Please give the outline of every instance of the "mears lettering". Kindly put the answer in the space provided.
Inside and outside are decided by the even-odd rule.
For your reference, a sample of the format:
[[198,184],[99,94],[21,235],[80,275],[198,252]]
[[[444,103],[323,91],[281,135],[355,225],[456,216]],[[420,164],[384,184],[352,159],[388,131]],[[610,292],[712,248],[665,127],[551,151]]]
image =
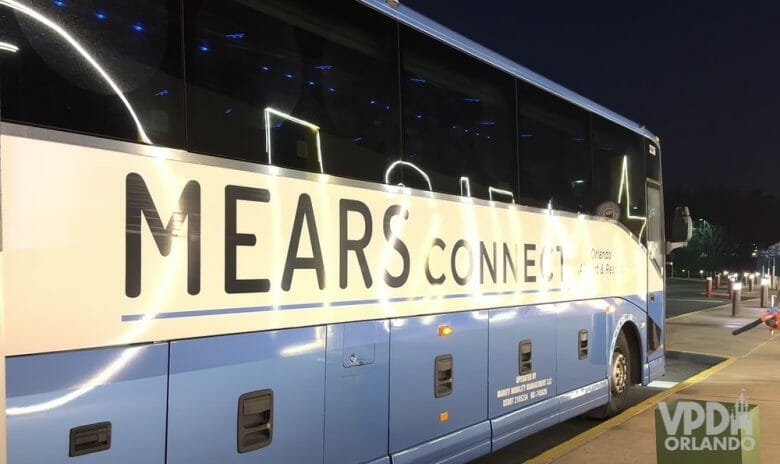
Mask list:
[[126,176],[126,224],[125,228],[126,248],[126,281],[125,292],[128,297],[138,297],[141,291],[141,229],[142,215],[146,219],[159,252],[165,257],[170,253],[174,233],[180,230],[185,219],[187,220],[188,256],[188,293],[192,295],[198,294],[200,290],[200,185],[195,181],[188,181],[179,198],[178,211],[173,214],[164,228],[150,193],[142,177],[134,172]]
[[[466,286],[478,277],[480,284],[549,282],[556,276],[563,281],[563,251],[561,246],[538,246],[534,243],[472,242],[461,238],[449,244],[439,236],[420,248],[427,252],[424,262],[424,274],[429,285],[438,286],[450,279],[460,286]],[[125,294],[133,299],[141,294],[142,223],[144,217],[161,256],[169,256],[174,237],[181,235],[186,222],[187,250],[187,290],[192,296],[200,293],[201,257],[201,190],[198,182],[191,180],[186,183],[178,199],[178,207],[164,227],[151,194],[143,178],[135,172],[126,176],[126,235]],[[239,247],[263,246],[263,238],[250,233],[238,232],[238,201],[272,203],[271,193],[268,189],[228,184],[224,190],[224,289],[227,294],[265,293],[271,290],[273,282],[264,275],[273,274],[259,265],[255,278],[238,278],[237,259]],[[333,284],[329,282],[317,221],[316,209],[309,194],[303,193],[298,198],[279,285],[283,291],[291,291],[296,273],[313,273],[320,291]],[[349,288],[349,262],[355,260],[360,271],[360,279],[365,288],[372,288],[374,280],[366,251],[374,238],[374,218],[368,206],[359,200],[343,198],[339,200],[339,230],[338,251],[339,269],[338,284],[341,289]],[[383,284],[391,288],[403,287],[408,281],[414,261],[408,245],[398,236],[404,222],[413,220],[408,209],[400,205],[389,205],[382,214],[382,230],[387,250],[400,258],[401,270],[383,269]],[[449,266],[432,263],[432,257],[449,262]],[[310,256],[301,255],[300,249],[311,249]]]

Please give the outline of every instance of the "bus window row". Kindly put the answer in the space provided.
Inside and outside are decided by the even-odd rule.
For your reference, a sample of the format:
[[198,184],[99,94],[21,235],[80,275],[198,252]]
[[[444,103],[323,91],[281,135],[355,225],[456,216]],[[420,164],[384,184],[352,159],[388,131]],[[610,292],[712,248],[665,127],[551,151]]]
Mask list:
[[0,41],[19,47],[16,52],[0,52],[2,119],[125,140],[144,141],[206,154],[376,182],[386,182],[447,193],[582,213],[613,207],[631,229],[629,217],[644,217],[644,184],[646,176],[660,178],[660,161],[654,144],[633,132],[537,88],[352,0],[313,3],[299,0],[253,2],[204,0],[185,2],[174,0],[59,2],[28,0],[26,4],[36,15],[7,4],[0,6]]

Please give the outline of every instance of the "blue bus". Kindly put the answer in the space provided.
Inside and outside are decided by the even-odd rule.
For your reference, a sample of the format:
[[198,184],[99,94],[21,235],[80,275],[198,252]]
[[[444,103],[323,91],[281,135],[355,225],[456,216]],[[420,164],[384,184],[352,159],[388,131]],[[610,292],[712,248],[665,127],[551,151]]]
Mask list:
[[1,378],[5,415],[0,425],[8,463],[359,463],[466,462],[565,419],[593,410],[608,416],[623,409],[631,386],[648,383],[664,373],[664,257],[675,242],[684,242],[691,220],[679,214],[672,242],[664,234],[660,144],[652,132],[389,0],[213,0],[0,0],[0,232]]

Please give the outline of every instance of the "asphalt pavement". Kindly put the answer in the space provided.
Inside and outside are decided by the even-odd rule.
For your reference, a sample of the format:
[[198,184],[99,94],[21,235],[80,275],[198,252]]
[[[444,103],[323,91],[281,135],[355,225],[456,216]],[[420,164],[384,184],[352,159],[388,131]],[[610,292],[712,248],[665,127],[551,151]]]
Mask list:
[[[706,281],[701,279],[689,279],[675,278],[667,280],[666,293],[666,303],[667,319],[696,311],[715,308],[721,306],[730,304],[727,285],[724,279],[720,289],[714,287],[711,298],[707,298],[705,294],[706,288]],[[758,297],[758,287],[756,285],[752,293],[745,287],[742,292],[742,300],[745,300]]]

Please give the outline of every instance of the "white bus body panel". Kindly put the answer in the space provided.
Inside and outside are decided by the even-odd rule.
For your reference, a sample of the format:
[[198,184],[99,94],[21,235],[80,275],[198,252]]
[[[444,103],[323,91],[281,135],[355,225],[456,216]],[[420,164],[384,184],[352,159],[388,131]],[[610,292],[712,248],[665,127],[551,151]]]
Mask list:
[[[643,308],[647,291],[647,259],[645,250],[619,223],[588,217],[385,186],[316,175],[273,175],[279,168],[221,160],[170,150],[106,141],[106,149],[3,135],[2,205],[4,228],[6,354],[14,355],[344,322],[616,296],[634,300]],[[186,182],[196,181],[200,188],[200,291],[192,296],[187,289],[187,221],[183,222],[167,258],[159,254],[146,219],[141,220],[142,275],[140,296],[125,295],[126,179],[131,172],[142,176],[164,227],[173,215]],[[270,292],[228,294],[225,290],[225,189],[228,184],[269,190],[270,202],[238,201],[237,232],[256,235],[255,246],[237,246],[237,276],[241,279],[270,279]],[[298,202],[303,194],[309,195],[324,263],[324,282],[312,268],[294,270],[289,291],[281,287]],[[347,288],[340,286],[339,200],[358,200],[371,210],[372,235],[364,252],[372,280],[368,289],[353,251],[347,253]],[[385,272],[398,277],[405,268],[401,254],[393,245],[394,237],[402,241],[409,254],[408,277],[398,289],[385,284]],[[313,257],[308,215],[303,222],[297,257]],[[360,214],[348,213],[347,239],[358,240],[366,230]],[[382,230],[387,210],[395,204],[409,212],[407,220],[400,214],[390,216],[390,240]],[[495,283],[487,263],[481,262],[481,241],[495,269]],[[446,277],[440,286],[429,282],[426,265],[432,278]],[[116,147],[149,153],[141,156],[119,151]],[[456,282],[452,271],[467,279],[462,285]],[[443,240],[443,247],[431,246],[436,238]],[[224,167],[195,164],[204,160]],[[510,256],[516,275],[505,257]]]

